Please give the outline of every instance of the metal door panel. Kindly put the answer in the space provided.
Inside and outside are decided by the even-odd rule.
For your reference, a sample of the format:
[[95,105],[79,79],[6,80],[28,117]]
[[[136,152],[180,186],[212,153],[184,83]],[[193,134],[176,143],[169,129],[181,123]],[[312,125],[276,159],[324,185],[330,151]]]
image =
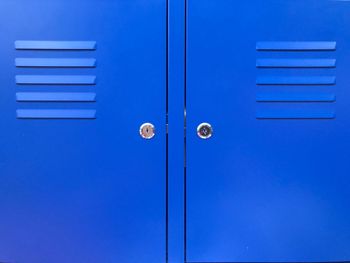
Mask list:
[[[348,1],[303,0],[293,1],[235,1],[225,0],[213,1],[191,0],[188,4],[187,42],[186,129],[186,229],[187,262],[299,262],[350,261],[350,177],[350,146],[349,133],[350,129],[349,46],[350,5]],[[196,134],[197,125],[203,122],[209,122],[213,128],[213,136],[206,140],[200,139]]]
[[[97,262],[161,262],[165,261],[165,94],[165,49],[166,8],[164,0],[83,0],[31,0],[1,0],[0,5],[0,30],[1,34],[0,55],[0,128],[0,262],[50,263]],[[156,136],[151,140],[143,140],[139,134],[139,126],[145,122],[152,122],[156,128]]]

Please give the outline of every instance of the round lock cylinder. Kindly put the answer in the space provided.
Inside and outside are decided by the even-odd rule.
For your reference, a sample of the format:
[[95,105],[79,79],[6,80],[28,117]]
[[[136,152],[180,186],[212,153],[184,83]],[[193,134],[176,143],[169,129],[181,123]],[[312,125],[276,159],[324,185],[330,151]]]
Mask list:
[[141,125],[140,129],[139,133],[140,131],[140,136],[144,139],[152,139],[155,135],[155,128],[153,124],[149,123],[145,123]]
[[208,123],[201,123],[197,128],[197,135],[202,139],[208,139],[213,135],[213,131],[212,126]]

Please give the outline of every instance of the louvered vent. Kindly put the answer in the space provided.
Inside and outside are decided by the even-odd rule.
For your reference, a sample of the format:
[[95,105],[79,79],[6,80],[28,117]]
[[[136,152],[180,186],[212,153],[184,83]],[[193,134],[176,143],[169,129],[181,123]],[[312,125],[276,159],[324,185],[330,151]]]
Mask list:
[[[96,111],[90,104],[96,102],[96,92],[94,91],[96,83],[96,76],[93,74],[74,74],[77,69],[80,73],[86,70],[90,72],[96,67],[96,59],[83,57],[81,51],[88,52],[94,52],[96,49],[96,42],[90,41],[16,41],[15,46],[18,56],[15,60],[15,65],[21,74],[16,75],[15,79],[17,86],[16,98],[18,105],[17,118],[22,119],[96,119]],[[61,53],[59,58],[55,58],[57,51],[66,53],[68,58],[64,58]],[[73,90],[73,87],[79,87],[79,92]],[[55,69],[55,74],[50,73],[51,69]],[[29,71],[32,74],[24,74]],[[57,72],[62,72],[62,74],[57,74]],[[39,72],[34,75],[33,72]]]
[[336,61],[334,57],[336,49],[336,42],[258,42],[256,46],[258,57],[256,64],[258,74],[256,81],[257,89],[256,100],[258,107],[256,118],[259,119],[331,119],[335,118],[335,113],[334,106],[336,99],[335,91],[336,79],[335,73]]

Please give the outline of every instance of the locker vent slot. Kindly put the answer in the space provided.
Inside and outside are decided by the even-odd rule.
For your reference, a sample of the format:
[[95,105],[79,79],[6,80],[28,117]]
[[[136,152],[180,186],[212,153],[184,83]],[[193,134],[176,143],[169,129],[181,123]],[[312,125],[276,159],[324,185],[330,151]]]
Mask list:
[[256,99],[256,101],[261,102],[334,102],[335,100],[335,94],[329,93],[295,93],[297,92],[290,93],[282,92],[276,93],[278,92],[272,93],[264,92],[258,92]]
[[330,42],[259,42],[256,44],[257,56],[256,64],[257,72],[256,83],[257,89],[256,98],[257,108],[256,119],[334,119],[336,116],[334,107],[336,100],[335,88],[336,84],[336,76],[335,72],[336,64],[336,60],[334,57],[336,49],[336,42],[328,41]]
[[70,59],[50,58],[46,59],[40,58],[17,58],[15,61],[16,67],[52,67],[73,68],[91,68],[96,66],[96,60],[94,59],[83,59],[85,58],[77,59]]
[[50,109],[46,110],[31,110],[27,109],[29,110],[17,110],[17,118],[22,119],[95,119],[96,115],[96,111],[94,110],[54,110]]
[[94,41],[16,41],[15,44],[15,48],[18,50],[95,50],[96,48],[96,42]]
[[17,93],[16,94],[16,98],[18,102],[73,102],[95,102],[96,100],[96,94],[94,93],[80,93],[76,92],[74,93],[52,92],[19,92]]
[[258,42],[255,48],[259,51],[334,51],[336,48],[336,42]]
[[255,65],[259,68],[334,68],[336,65],[336,60],[334,59],[258,59]]
[[273,110],[262,110],[257,113],[257,119],[331,119],[335,118],[335,113],[332,111],[308,111],[302,110],[304,111],[296,110],[277,110],[279,111]]
[[17,75],[16,78],[16,84],[29,85],[92,85],[96,84],[96,77],[94,76],[88,76],[84,75],[78,76],[68,75],[70,76],[64,75]]
[[[96,114],[95,106],[96,104],[96,77],[94,73],[96,66],[96,59],[92,57],[86,58],[86,53],[83,58],[82,53],[77,51],[85,50],[93,53],[96,49],[96,42],[92,41],[15,41],[15,47],[22,55],[27,51],[32,51],[25,57],[15,58],[15,65],[18,74],[14,77],[17,85],[16,100],[19,106],[16,113],[18,119],[96,119]],[[50,57],[50,51],[53,51],[54,57]],[[52,68],[55,68],[55,74],[52,74]],[[49,50],[45,54],[40,51]],[[84,74],[85,71],[90,74]]]
[[259,85],[334,85],[337,79],[333,76],[327,77],[325,76],[295,77],[273,76],[260,76],[262,77],[258,77],[256,83]]

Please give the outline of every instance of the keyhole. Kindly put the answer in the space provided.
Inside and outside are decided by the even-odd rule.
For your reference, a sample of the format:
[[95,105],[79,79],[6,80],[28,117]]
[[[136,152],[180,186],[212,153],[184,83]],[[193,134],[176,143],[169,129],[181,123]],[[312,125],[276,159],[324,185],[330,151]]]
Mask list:
[[141,125],[140,130],[140,136],[145,139],[150,139],[154,137],[155,135],[155,129],[153,124],[149,123],[145,123]]
[[197,135],[202,139],[207,139],[211,137],[213,132],[213,130],[210,124],[208,123],[201,123],[197,128]]

